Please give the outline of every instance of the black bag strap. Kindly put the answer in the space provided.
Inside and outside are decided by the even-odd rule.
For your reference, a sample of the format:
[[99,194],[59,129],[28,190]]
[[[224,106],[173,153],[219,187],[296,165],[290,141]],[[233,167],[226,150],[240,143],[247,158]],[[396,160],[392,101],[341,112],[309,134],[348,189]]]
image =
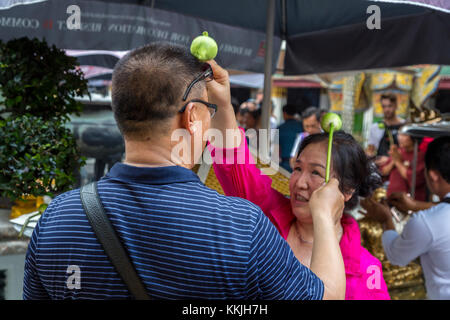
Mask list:
[[97,187],[97,183],[93,182],[82,187],[80,190],[81,199],[84,210],[91,225],[98,239],[111,262],[133,296],[138,300],[151,300],[146,291],[145,286],[137,273],[130,259],[126,250],[121,243],[114,229],[105,212],[98,194]]

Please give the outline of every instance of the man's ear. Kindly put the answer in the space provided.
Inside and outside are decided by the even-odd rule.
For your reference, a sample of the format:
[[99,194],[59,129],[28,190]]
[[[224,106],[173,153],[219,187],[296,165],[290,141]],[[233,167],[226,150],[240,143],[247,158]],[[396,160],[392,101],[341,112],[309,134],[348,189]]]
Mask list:
[[430,169],[429,171],[428,169],[428,174],[430,179],[431,179],[432,182],[437,182],[439,180],[440,176],[440,175],[436,170],[432,169]]
[[186,106],[185,110],[182,114],[181,120],[181,124],[182,128],[186,129],[192,135],[196,131],[196,127],[194,126],[195,118],[196,118],[194,105],[193,101]]

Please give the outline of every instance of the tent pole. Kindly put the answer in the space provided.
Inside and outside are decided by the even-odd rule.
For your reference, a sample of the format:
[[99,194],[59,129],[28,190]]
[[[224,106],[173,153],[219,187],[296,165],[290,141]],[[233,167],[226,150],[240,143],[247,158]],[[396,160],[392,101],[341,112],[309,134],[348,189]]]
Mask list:
[[411,197],[414,199],[415,197],[416,177],[417,173],[416,172],[417,167],[418,151],[418,139],[414,139],[414,150],[412,168],[412,176],[410,190]]
[[267,14],[266,35],[265,56],[264,60],[265,64],[264,69],[264,95],[262,107],[261,122],[261,129],[266,129],[267,137],[262,142],[259,147],[260,149],[260,154],[266,159],[270,159],[269,155],[270,149],[270,126],[271,92],[272,71],[273,49],[274,29],[275,17],[275,0],[267,0]]

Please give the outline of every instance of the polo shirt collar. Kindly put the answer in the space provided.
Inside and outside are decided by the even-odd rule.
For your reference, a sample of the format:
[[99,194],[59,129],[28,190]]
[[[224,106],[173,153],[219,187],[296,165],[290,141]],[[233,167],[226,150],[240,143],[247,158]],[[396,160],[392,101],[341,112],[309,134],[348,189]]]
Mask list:
[[122,163],[116,163],[104,177],[107,178],[128,182],[136,182],[148,184],[164,184],[190,182],[200,182],[199,176],[192,171],[183,167],[177,166],[153,167],[138,167],[129,165]]

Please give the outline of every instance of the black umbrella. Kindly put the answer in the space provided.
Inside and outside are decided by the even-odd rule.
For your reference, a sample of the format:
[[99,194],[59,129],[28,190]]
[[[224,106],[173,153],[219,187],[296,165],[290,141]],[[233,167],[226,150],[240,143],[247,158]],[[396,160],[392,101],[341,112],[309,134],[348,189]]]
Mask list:
[[[159,40],[170,41],[188,46],[193,38],[206,29],[217,41],[221,47],[217,58],[226,68],[260,72],[264,71],[264,58],[271,49],[275,51],[270,61],[274,70],[281,39],[286,39],[287,45],[285,73],[291,75],[306,74],[402,66],[416,64],[450,64],[450,2],[442,0],[381,0],[377,1],[357,0],[229,0],[225,1],[199,0],[114,0],[102,1],[72,0],[23,0],[19,1],[5,0],[0,5],[0,39],[5,40],[22,36],[46,38],[48,42],[65,49],[126,51],[149,42]],[[80,10],[81,30],[69,29],[71,12],[66,9],[75,4]]]
[[[227,68],[265,73],[263,113],[263,128],[269,128],[269,116],[271,76],[275,68],[281,41],[286,39],[287,47],[285,66],[285,75],[305,74],[403,66],[415,64],[450,64],[450,2],[443,0],[381,0],[377,1],[355,0],[229,0],[225,1],[213,0],[126,0],[122,1],[50,0],[24,0],[20,1],[3,1],[0,8],[0,39],[5,40],[22,36],[45,38],[51,43],[65,49],[83,49],[125,51],[155,40],[169,41],[188,46],[193,38],[206,29],[219,43],[218,62]],[[72,30],[68,19],[73,11],[66,12],[70,5],[77,5],[81,14],[81,29]],[[16,3],[30,3],[26,5],[12,5]]]

